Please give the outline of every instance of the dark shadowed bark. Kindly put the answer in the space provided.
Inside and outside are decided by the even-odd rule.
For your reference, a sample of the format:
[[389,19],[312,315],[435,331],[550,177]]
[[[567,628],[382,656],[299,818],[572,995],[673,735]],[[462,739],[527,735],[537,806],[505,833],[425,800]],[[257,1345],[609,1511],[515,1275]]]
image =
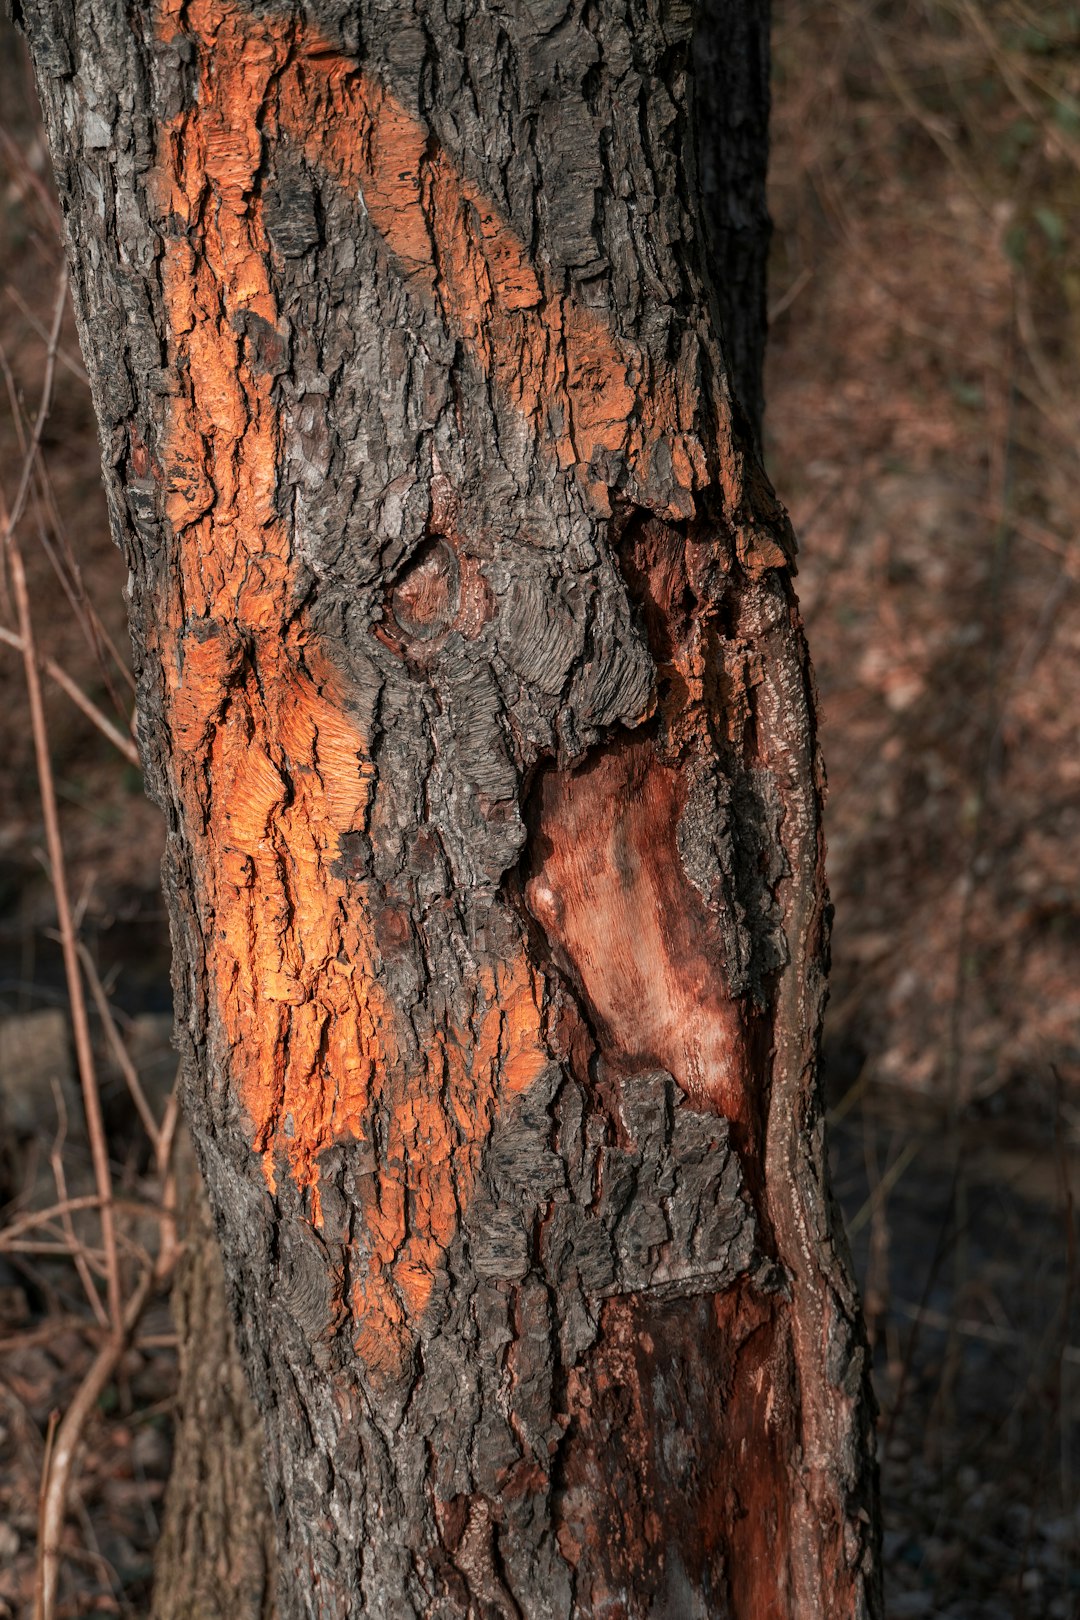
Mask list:
[[180,1375],[176,1406],[176,1445],[155,1565],[153,1620],[271,1620],[274,1610],[275,1576],[272,1525],[262,1475],[263,1432],[237,1352],[220,1252],[206,1197],[189,1146],[185,1143],[179,1175],[185,1189],[182,1212],[185,1253],[170,1299],[179,1340]]
[[[757,66],[741,137],[741,156],[706,161],[713,242],[705,242],[692,117],[692,13],[678,0],[314,5],[24,0],[68,230],[82,337],[95,392],[114,529],[127,558],[146,776],[169,821],[166,866],[189,1115],[220,1232],[243,1356],[265,1427],[283,1617],[849,1616],[878,1614],[869,1403],[857,1304],[831,1221],[815,1068],[827,935],[812,687],[790,581],[790,537],[733,397],[707,276],[709,259],[760,297],[760,231],[740,260],[720,192],[762,165],[748,131],[766,110]],[[731,369],[753,379],[757,338],[731,332]],[[764,51],[761,16],[747,8],[746,33]],[[724,284],[724,313],[750,296]]]

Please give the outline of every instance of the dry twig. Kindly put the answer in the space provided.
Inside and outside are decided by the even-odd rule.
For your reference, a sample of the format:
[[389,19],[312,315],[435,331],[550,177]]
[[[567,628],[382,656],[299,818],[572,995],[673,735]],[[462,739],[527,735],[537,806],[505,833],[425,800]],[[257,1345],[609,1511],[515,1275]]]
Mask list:
[[65,873],[65,865],[27,581],[16,530],[27,502],[34,467],[52,398],[56,364],[55,355],[68,294],[66,270],[59,280],[39,408],[31,441],[27,449],[15,503],[5,517],[5,542],[19,626],[50,866],[59,923],[76,1050],[95,1177],[101,1202],[100,1217],[107,1260],[107,1288],[109,1316],[118,1331],[122,1316],[121,1279],[112,1204],[111,1175],[75,932]]
[[[38,655],[39,668],[55,682],[104,736],[113,744],[128,762],[138,768],[141,766],[138,750],[130,736],[125,736],[93,702],[81,688],[51,657]],[[22,637],[0,625],[0,641],[21,652],[23,647]]]

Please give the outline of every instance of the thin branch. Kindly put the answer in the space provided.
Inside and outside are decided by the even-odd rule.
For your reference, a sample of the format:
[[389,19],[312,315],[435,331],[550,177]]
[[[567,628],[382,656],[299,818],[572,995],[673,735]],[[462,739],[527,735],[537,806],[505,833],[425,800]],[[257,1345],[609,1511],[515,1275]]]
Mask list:
[[[52,1087],[58,1122],[58,1128],[50,1150],[50,1162],[58,1199],[57,1212],[62,1234],[68,1245],[71,1259],[98,1324],[107,1330],[109,1320],[94,1278],[95,1269],[98,1276],[102,1275],[100,1265],[94,1266],[89,1255],[76,1236],[69,1207],[70,1203],[63,1160],[63,1147],[67,1137],[68,1113],[63,1090],[54,1076]],[[27,1217],[15,1225],[27,1230]],[[100,1200],[95,1194],[94,1202],[95,1208],[100,1208]],[[12,1252],[29,1252],[15,1245]]]
[[0,148],[5,152],[10,165],[13,179],[22,186],[24,193],[32,192],[44,210],[53,229],[56,242],[62,238],[63,222],[56,196],[31,166],[24,151],[6,130],[0,125]]
[[133,1102],[153,1147],[156,1159],[159,1150],[160,1128],[146,1098],[137,1071],[117,1028],[105,991],[92,956],[84,944],[80,942],[78,948],[80,958],[89,983],[92,995],[115,1061],[127,1086]]
[[108,1266],[107,1290],[110,1317],[118,1333],[122,1317],[121,1281],[112,1200],[111,1176],[88,1019],[66,877],[65,863],[27,582],[16,528],[24,510],[52,396],[56,367],[56,353],[67,294],[66,270],[58,285],[41,398],[14,505],[5,518],[5,540],[21,640],[45,830],[60,931],[78,1063],[96,1184],[101,1203],[100,1219]]
[[[96,1193],[65,1198],[42,1209],[29,1211],[11,1221],[0,1234],[0,1250],[15,1246],[15,1242],[23,1233],[51,1225],[70,1213],[99,1209],[102,1203]],[[113,1200],[114,1208],[128,1212],[139,1217],[151,1217],[160,1221],[174,1221],[173,1212],[165,1201],[159,1204],[147,1199],[118,1198]]]
[[39,1327],[0,1338],[0,1355],[47,1344],[56,1337],[72,1332],[89,1336],[93,1335],[96,1341],[100,1337],[82,1315],[69,1314],[51,1317]]
[[[78,562],[70,546],[56,501],[46,461],[40,455],[35,458],[36,489],[34,504],[39,543],[49,562],[96,659],[103,679],[118,710],[123,711],[113,685],[107,652],[121,677],[134,692],[135,686],[134,676],[119,652],[87,594]],[[21,454],[27,455],[30,442],[24,424],[18,391],[4,347],[0,341],[0,371],[3,375]],[[56,536],[59,549],[50,541],[42,512],[43,508]]]
[[[141,769],[141,763],[137,748],[129,735],[125,736],[94,703],[71,677],[51,657],[39,655],[38,661],[40,669],[56,683],[91,722],[118,750],[129,763]],[[0,641],[21,652],[23,648],[21,636],[0,625]]]
[[42,1239],[31,1239],[9,1242],[5,1239],[0,1245],[4,1253],[46,1255],[75,1260],[80,1258],[94,1269],[104,1273],[104,1251],[92,1250],[73,1236],[60,1238],[53,1241]]
[[[10,285],[6,289],[9,296],[32,329],[39,337],[48,342],[48,331],[37,318],[33,311],[14,286]],[[84,366],[64,349],[60,347],[57,352],[57,360],[84,385],[88,385],[89,379]]]
[[33,1620],[55,1620],[63,1525],[70,1479],[84,1427],[115,1371],[137,1325],[155,1279],[152,1270],[143,1275],[113,1333],[97,1355],[56,1430],[49,1458],[43,1473],[39,1515],[38,1560]]
[[[1029,1343],[1028,1338],[1023,1332],[969,1319],[957,1318],[954,1314],[933,1310],[924,1304],[898,1299],[893,1302],[893,1309],[922,1327],[938,1333],[954,1333],[1001,1345],[1023,1347]],[[1061,1361],[1074,1365],[1080,1365],[1080,1346],[1064,1344],[1061,1351]]]

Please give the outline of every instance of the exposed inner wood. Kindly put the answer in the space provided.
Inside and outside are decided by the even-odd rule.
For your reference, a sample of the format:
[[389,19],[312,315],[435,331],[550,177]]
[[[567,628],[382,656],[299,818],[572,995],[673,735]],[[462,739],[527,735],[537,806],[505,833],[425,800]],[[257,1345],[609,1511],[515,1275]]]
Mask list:
[[670,1072],[697,1107],[713,1109],[748,1131],[751,1122],[742,1018],[724,985],[716,939],[700,897],[687,879],[676,842],[683,787],[678,769],[660,762],[651,738],[630,736],[575,770],[545,772],[538,789],[537,871],[527,883],[527,901],[589,1005],[605,1058],[617,1072],[630,1073],[655,1066]]
[[456,617],[460,602],[459,568],[454,551],[444,542],[432,541],[412,558],[407,572],[398,580],[391,594],[391,607],[397,626],[407,635],[425,641],[448,629]]
[[560,1533],[567,1556],[580,1560],[587,1549],[603,1573],[591,1585],[589,1614],[618,1613],[619,1594],[629,1590],[640,1596],[644,1613],[733,1616],[733,1620],[790,1620],[798,1613],[789,1568],[790,1481],[787,1470],[790,1441],[792,1373],[783,1327],[770,1303],[737,1286],[722,1296],[665,1302],[614,1300],[605,1308],[604,1333],[580,1379],[587,1393],[568,1443],[566,1460],[567,1514]]

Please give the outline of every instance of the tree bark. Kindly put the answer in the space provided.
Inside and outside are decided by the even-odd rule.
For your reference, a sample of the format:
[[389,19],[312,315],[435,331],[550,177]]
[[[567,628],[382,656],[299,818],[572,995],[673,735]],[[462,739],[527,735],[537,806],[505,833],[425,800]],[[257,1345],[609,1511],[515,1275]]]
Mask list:
[[858,1307],[830,1215],[816,1070],[827,933],[812,686],[790,580],[791,538],[736,407],[710,296],[692,114],[692,14],[681,2],[320,4],[23,0],[62,199],[115,534],[127,557],[146,776],[169,821],[166,865],[187,1107],[222,1240],[242,1353],[265,1424],[283,1617],[846,1616],[879,1614],[870,1404]]
[[206,1196],[188,1141],[183,1141],[180,1176],[184,1189],[182,1216],[185,1254],[170,1298],[180,1346],[175,1448],[159,1545],[156,1552],[152,1620],[273,1620],[276,1582],[272,1523],[262,1475],[263,1432],[237,1352],[220,1251]]

